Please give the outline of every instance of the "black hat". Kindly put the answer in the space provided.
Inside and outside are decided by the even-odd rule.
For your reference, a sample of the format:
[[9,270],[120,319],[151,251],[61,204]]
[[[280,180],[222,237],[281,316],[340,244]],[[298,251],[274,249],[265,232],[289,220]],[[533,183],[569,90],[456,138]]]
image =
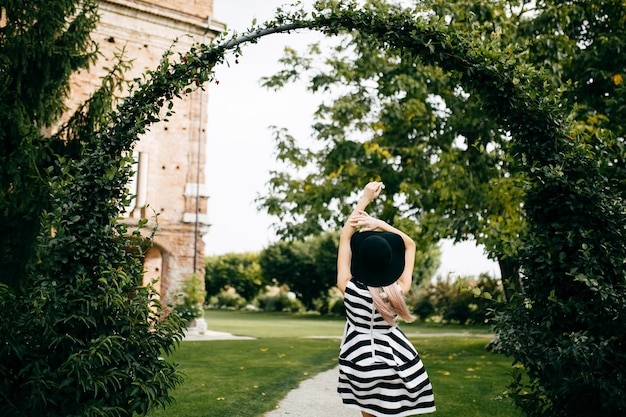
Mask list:
[[397,233],[387,232],[366,231],[354,233],[351,238],[351,248],[352,252],[351,271],[354,279],[368,286],[379,287],[388,285],[396,281],[403,272],[405,264],[405,248],[403,240]]

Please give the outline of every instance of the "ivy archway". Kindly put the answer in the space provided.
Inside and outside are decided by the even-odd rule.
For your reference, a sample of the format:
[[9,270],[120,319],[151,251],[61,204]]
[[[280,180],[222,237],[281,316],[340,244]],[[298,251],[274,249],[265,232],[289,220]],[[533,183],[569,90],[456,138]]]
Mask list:
[[[570,416],[587,415],[619,416],[626,411],[625,383],[626,359],[626,285],[624,263],[626,248],[626,211],[624,203],[598,167],[596,150],[568,137],[566,115],[555,97],[540,95],[543,78],[529,68],[521,68],[505,54],[489,49],[478,39],[473,39],[439,22],[420,18],[407,11],[382,15],[358,8],[356,1],[319,3],[316,12],[310,14],[300,10],[278,13],[275,18],[241,36],[221,39],[209,45],[198,45],[175,60],[168,53],[157,69],[147,72],[144,80],[133,88],[130,95],[111,115],[109,122],[91,135],[90,154],[111,158],[111,163],[123,164],[123,156],[151,124],[166,117],[173,99],[212,80],[212,68],[224,62],[227,55],[240,53],[239,46],[269,35],[302,29],[317,30],[331,36],[344,31],[358,30],[376,36],[380,42],[409,51],[425,62],[459,74],[462,82],[480,95],[486,113],[511,134],[514,155],[525,172],[527,180],[524,205],[528,226],[518,258],[524,278],[524,288],[508,305],[497,321],[499,349],[523,366],[526,378],[515,378],[511,384],[517,404],[530,415]],[[95,170],[85,161],[85,168],[74,181],[94,203],[86,205],[84,216],[59,210],[59,216],[73,216],[54,220],[65,224],[85,226],[85,230],[99,231],[104,250],[115,241],[115,231],[111,227],[111,215],[130,172],[128,167],[109,172],[104,165]]]

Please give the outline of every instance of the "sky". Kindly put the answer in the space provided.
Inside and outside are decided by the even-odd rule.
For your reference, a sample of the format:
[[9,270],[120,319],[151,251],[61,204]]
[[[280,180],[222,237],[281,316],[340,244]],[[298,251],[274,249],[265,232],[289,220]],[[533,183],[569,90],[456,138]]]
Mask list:
[[[256,44],[244,45],[237,64],[232,60],[215,68],[216,81],[209,85],[206,181],[209,193],[208,214],[211,226],[204,238],[206,255],[221,255],[227,253],[258,252],[277,240],[270,225],[276,220],[262,211],[258,211],[254,200],[266,191],[271,169],[277,169],[271,125],[285,128],[296,138],[308,138],[311,134],[312,116],[321,99],[307,92],[304,85],[291,85],[278,91],[268,90],[260,86],[260,78],[274,74],[281,68],[278,62],[286,45],[302,51],[308,44],[323,39],[320,34],[313,32],[300,32],[287,35],[272,35],[261,38]],[[214,19],[226,24],[228,31],[244,32],[256,17],[258,24],[271,19],[277,8],[294,2],[289,0],[214,0]],[[485,257],[482,249],[471,242],[456,245],[444,240],[442,247],[441,266],[437,275],[477,275],[482,272],[500,276],[497,265]],[[308,9],[314,0],[301,0]]]

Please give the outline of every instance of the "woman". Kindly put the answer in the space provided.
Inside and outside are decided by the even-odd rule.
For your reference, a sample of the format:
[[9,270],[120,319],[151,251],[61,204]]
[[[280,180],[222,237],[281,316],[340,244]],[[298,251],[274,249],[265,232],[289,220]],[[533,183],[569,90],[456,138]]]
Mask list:
[[402,297],[410,290],[415,256],[415,243],[408,235],[379,219],[371,217],[364,211],[368,204],[378,197],[383,187],[382,182],[370,182],[365,188],[363,194],[351,215],[341,230],[337,264],[337,285],[343,294],[347,320],[339,355],[339,376],[338,391],[345,407],[360,410],[363,417],[388,416],[400,417],[435,412],[435,407],[432,386],[417,351],[397,325],[397,316],[408,322],[413,319]]

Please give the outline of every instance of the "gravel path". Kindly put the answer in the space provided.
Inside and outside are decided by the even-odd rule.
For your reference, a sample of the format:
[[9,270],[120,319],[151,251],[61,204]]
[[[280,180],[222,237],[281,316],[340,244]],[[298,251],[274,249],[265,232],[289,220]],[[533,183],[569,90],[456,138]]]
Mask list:
[[309,379],[302,381],[300,385],[289,393],[278,405],[277,409],[265,414],[264,417],[356,417],[360,416],[360,412],[355,410],[350,410],[343,407],[340,397],[336,392],[338,373],[338,367],[333,368],[333,369],[320,373]]
[[197,331],[197,330],[192,329],[185,332],[184,341],[201,341],[224,340],[251,340],[255,339],[254,337],[240,336],[236,336],[229,333],[206,330]]

